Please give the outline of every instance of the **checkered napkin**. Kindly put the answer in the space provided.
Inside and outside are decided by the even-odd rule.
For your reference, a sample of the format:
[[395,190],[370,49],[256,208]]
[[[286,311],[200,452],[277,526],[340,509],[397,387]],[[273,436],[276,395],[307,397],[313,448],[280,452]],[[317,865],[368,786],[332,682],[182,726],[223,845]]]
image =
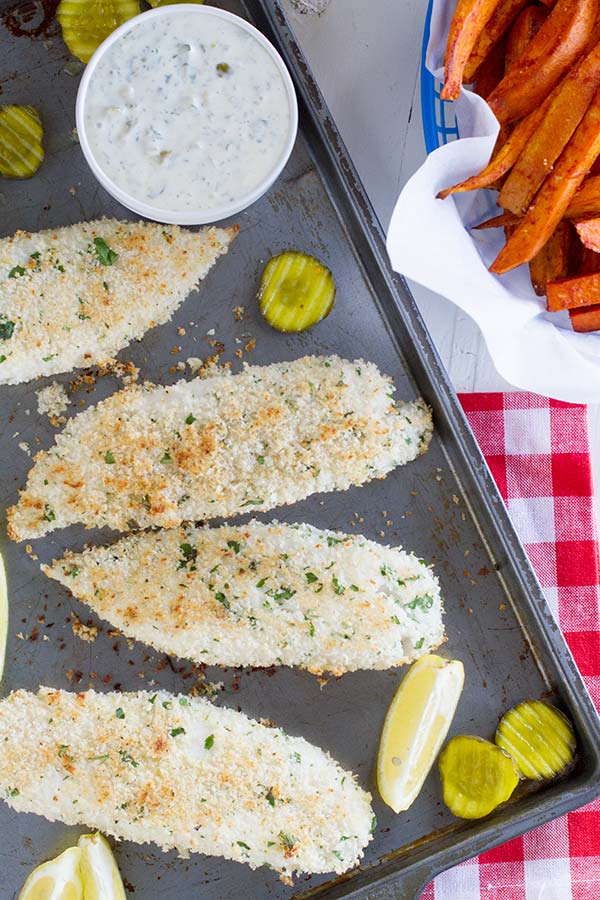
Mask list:
[[[561,627],[596,707],[600,709],[600,572],[592,498],[593,494],[585,406],[567,404],[524,392],[463,394],[459,399],[508,508],[508,512],[529,556],[550,606]],[[600,900],[600,800],[440,875],[427,887],[422,900]]]

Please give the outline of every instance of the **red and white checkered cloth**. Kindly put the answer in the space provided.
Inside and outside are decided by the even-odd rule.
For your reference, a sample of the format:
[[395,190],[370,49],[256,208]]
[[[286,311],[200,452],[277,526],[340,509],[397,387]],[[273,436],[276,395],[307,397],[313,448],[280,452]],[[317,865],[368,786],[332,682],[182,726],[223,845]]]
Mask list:
[[[593,489],[590,466],[586,407],[551,400],[526,392],[463,394],[460,398],[469,421],[508,508],[509,513],[539,579],[549,605],[558,621],[596,706],[600,710],[600,573],[593,506]],[[426,889],[422,900],[600,900],[600,800],[485,854],[438,876]]]

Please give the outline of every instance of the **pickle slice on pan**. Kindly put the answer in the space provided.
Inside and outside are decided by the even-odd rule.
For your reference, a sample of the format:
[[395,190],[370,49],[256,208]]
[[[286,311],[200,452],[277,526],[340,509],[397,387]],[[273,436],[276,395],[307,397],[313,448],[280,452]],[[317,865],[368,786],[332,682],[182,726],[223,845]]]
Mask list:
[[443,798],[446,805],[455,816],[467,819],[477,819],[488,815],[499,805],[509,799],[520,780],[514,761],[502,748],[491,742],[479,737],[460,735],[452,739],[447,745],[441,755],[438,762],[443,788]]
[[261,313],[272,327],[283,332],[299,332],[310,328],[328,315],[333,307],[336,289],[331,271],[316,258],[297,251],[288,251],[273,257],[267,264],[263,272],[258,296]]
[[93,53],[106,37],[119,26],[140,12],[138,0],[61,0],[56,14],[62,28],[63,38],[71,53],[85,63],[89,61]]
[[0,175],[10,178],[29,178],[38,170],[44,158],[44,152],[42,144],[43,130],[40,115],[34,107],[26,106],[7,105],[0,108]]
[[541,701],[529,701],[519,704],[505,714],[501,720],[495,735],[495,743],[511,755],[522,777],[537,780],[552,778],[564,771],[573,760],[576,743],[575,735],[570,722],[556,707]]

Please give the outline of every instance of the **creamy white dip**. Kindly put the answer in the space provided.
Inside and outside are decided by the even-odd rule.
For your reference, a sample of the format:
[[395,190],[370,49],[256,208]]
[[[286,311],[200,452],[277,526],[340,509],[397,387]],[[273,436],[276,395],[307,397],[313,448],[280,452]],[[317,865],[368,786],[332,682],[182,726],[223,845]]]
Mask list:
[[172,15],[141,21],[106,50],[90,77],[84,115],[85,131],[96,162],[117,187],[138,200],[165,210],[181,211],[218,208],[252,193],[270,174],[284,152],[289,135],[291,114],[286,86],[275,61],[254,36],[234,22],[209,15],[198,15],[192,10],[172,10]]

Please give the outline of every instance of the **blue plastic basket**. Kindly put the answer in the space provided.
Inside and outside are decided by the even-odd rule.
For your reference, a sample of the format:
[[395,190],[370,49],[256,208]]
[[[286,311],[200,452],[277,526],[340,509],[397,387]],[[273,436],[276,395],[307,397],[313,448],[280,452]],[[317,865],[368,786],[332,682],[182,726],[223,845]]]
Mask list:
[[429,0],[423,39],[421,65],[421,113],[427,154],[448,142],[458,139],[459,135],[454,109],[453,102],[440,99],[441,83],[428,71],[425,65],[425,59],[430,33],[433,0]]

